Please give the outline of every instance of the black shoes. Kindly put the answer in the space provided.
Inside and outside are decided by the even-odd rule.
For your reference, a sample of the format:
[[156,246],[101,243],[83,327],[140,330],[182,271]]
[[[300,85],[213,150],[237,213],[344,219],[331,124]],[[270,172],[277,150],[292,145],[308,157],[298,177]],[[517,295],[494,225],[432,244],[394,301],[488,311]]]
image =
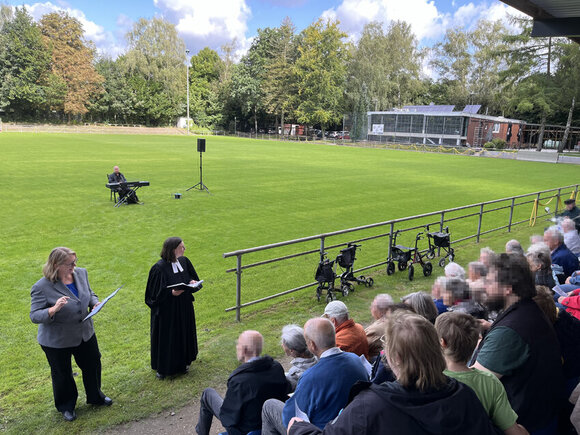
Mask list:
[[69,411],[68,410],[61,413],[66,421],[70,422],[74,421],[77,417],[75,410]]
[[163,380],[166,376],[158,372],[157,371],[156,376],[157,378],[161,380]]
[[86,402],[89,404],[91,404],[95,406],[110,406],[113,404],[113,400],[109,397],[105,396],[102,401],[103,402],[97,403]]

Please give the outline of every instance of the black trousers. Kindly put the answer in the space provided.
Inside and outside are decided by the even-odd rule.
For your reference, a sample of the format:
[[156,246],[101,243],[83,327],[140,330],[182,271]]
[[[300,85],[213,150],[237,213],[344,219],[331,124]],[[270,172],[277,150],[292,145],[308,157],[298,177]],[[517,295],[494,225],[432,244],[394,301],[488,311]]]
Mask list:
[[75,347],[63,348],[56,348],[41,346],[45,353],[51,369],[51,374],[55,407],[61,412],[74,410],[75,408],[78,395],[76,384],[73,378],[71,356],[74,356],[76,363],[82,372],[82,377],[87,399],[87,403],[96,404],[102,404],[105,396],[100,389],[101,385],[101,355],[99,351],[96,335],[94,335],[88,340]]

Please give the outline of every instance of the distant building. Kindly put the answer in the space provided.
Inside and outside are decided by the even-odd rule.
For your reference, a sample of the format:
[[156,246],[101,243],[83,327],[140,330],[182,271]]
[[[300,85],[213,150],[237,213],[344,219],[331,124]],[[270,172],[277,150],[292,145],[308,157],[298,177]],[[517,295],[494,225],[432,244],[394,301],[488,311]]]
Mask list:
[[427,106],[405,106],[401,109],[382,112],[368,112],[368,129],[367,138],[372,141],[398,143],[415,143],[431,145],[445,145],[481,147],[485,143],[495,138],[500,138],[506,141],[508,147],[517,148],[521,145],[521,134],[525,121],[477,114],[481,105],[468,105],[461,111],[454,111],[455,106],[451,105],[440,106],[434,105]]

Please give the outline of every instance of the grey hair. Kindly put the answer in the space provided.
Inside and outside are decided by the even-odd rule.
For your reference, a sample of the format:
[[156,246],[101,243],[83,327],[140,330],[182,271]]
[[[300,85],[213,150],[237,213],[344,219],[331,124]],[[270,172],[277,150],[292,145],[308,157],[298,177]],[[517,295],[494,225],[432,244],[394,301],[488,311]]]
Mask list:
[[524,255],[524,251],[520,242],[514,239],[507,241],[505,248],[506,253],[512,253],[517,254]]
[[482,277],[486,276],[488,271],[487,267],[484,263],[477,261],[473,261],[475,262],[470,262],[468,265],[468,269],[473,271],[473,272]]
[[380,294],[376,295],[372,303],[377,310],[382,314],[386,313],[388,310],[390,306],[394,304],[394,300],[393,299],[389,294],[383,293],[384,294]]
[[543,243],[537,243],[530,246],[527,251],[526,255],[527,259],[536,265],[539,265],[542,270],[550,270],[552,262],[551,259],[551,252],[549,248],[546,244],[542,242]]
[[562,229],[566,232],[573,230],[575,230],[575,223],[569,218],[565,218],[561,223],[561,225]]
[[458,278],[465,279],[466,275],[464,268],[457,263],[453,262],[451,262],[444,268],[445,276],[452,278]]
[[308,350],[307,347],[306,341],[304,337],[304,330],[300,326],[293,324],[283,326],[281,338],[281,343],[291,350],[293,350],[300,354],[304,353]]
[[307,338],[314,342],[319,349],[325,350],[336,346],[335,335],[335,329],[333,324],[328,318],[313,318],[306,322],[304,334],[306,339]]
[[402,302],[403,302],[411,306],[416,312],[416,313],[421,315],[432,323],[434,322],[438,314],[438,311],[433,301],[432,297],[428,294],[422,291],[411,293],[401,298]]
[[465,280],[460,278],[452,277],[453,278],[448,278],[444,284],[446,291],[451,293],[454,300],[459,299],[464,299],[468,298],[469,294],[469,285]]
[[563,233],[559,230],[557,226],[550,226],[544,233],[544,235],[548,235],[549,237],[553,239],[557,239],[560,245],[564,242],[564,238]]

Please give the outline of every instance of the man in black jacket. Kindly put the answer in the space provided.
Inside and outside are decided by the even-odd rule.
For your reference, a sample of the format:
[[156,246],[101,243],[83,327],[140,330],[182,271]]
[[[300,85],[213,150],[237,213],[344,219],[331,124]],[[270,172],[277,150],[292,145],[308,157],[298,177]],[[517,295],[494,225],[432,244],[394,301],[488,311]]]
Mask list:
[[261,429],[261,412],[263,403],[268,399],[273,398],[284,401],[290,389],[281,365],[268,356],[260,357],[263,346],[263,336],[257,331],[247,330],[239,336],[236,348],[238,360],[243,363],[233,371],[228,380],[226,394],[223,400],[213,388],[205,389],[201,397],[200,414],[196,432],[201,435],[208,435],[214,415],[227,430],[229,435],[242,435],[252,431]]
[[[119,186],[113,189],[119,194],[121,198],[125,197],[126,195],[130,195],[127,200],[127,203],[132,203],[136,204],[140,202],[135,192],[132,192],[128,187],[123,185],[119,185]],[[114,166],[112,174],[108,174],[108,183],[126,183],[127,181],[124,175],[120,171],[118,166]]]
[[517,422],[525,427],[531,433],[549,428],[556,424],[556,418],[561,399],[564,395],[564,383],[560,353],[557,336],[552,326],[532,298],[536,295],[534,281],[525,257],[513,254],[501,254],[493,263],[486,278],[487,305],[490,310],[498,309],[502,310],[477,349],[474,367],[494,374],[502,381],[511,405],[519,416]]

